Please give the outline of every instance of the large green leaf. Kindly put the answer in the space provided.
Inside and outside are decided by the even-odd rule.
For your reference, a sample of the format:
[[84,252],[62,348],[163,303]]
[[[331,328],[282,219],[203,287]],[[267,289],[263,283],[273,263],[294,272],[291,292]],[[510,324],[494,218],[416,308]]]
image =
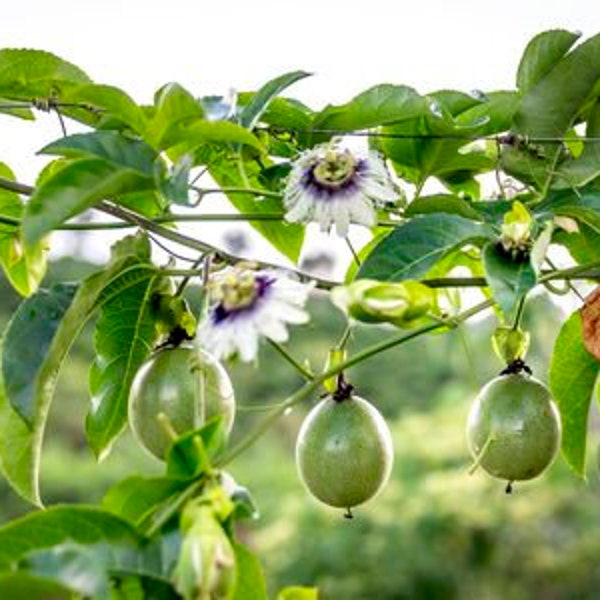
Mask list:
[[562,453],[570,467],[581,477],[585,477],[585,463],[588,420],[591,400],[600,365],[585,348],[582,337],[582,320],[579,312],[574,312],[562,326],[554,347],[550,368],[550,386],[552,394],[560,409],[562,425]]
[[60,138],[40,150],[41,154],[57,155],[72,159],[85,158],[93,158],[102,159],[116,168],[130,169],[151,180],[154,173],[154,167],[157,156],[156,152],[144,142],[128,138],[117,132],[111,131],[95,131],[87,133],[76,134]]
[[[301,225],[270,221],[257,221],[250,224],[267,239],[276,249],[294,262],[298,260],[304,237],[304,229]],[[239,188],[248,187],[258,189],[262,188],[259,179],[259,167],[254,163],[245,163],[240,160],[232,159],[233,160],[224,159],[219,161],[213,160],[209,166],[210,174],[221,187],[228,187]],[[266,197],[257,197],[257,195],[232,193],[227,196],[229,200],[238,211],[249,214],[256,214],[283,211],[282,201],[278,198]]]
[[367,278],[390,281],[400,281],[408,279],[416,279],[424,275],[435,263],[449,252],[470,242],[485,238],[487,233],[484,226],[454,215],[432,214],[416,218],[396,228],[378,244],[363,262],[357,274],[357,278]]
[[481,123],[475,128],[475,133],[479,136],[485,136],[508,131],[512,123],[515,113],[518,108],[520,102],[520,98],[519,94],[513,91],[500,90],[485,94],[485,101],[457,115],[456,120],[457,125],[471,125],[475,123]]
[[28,49],[2,49],[0,53],[0,96],[29,100],[33,98],[48,98],[62,93],[73,86],[92,82],[82,70],[70,63],[48,52]]
[[287,73],[273,79],[260,88],[249,103],[243,109],[240,116],[240,124],[247,129],[253,129],[260,119],[262,115],[267,109],[271,101],[289,86],[312,74],[302,71],[296,71]]
[[579,232],[568,233],[564,231],[556,231],[553,237],[553,242],[561,244],[567,248],[572,256],[578,263],[583,264],[600,261],[600,232],[583,223],[579,223]]
[[513,313],[520,299],[530,291],[536,284],[537,276],[529,258],[514,260],[498,246],[498,242],[489,242],[483,250],[482,257],[485,275],[493,297],[500,307],[505,316],[509,318]]
[[72,600],[72,592],[68,589],[56,582],[23,572],[2,572],[0,575],[0,597],[14,599],[41,600]]
[[122,90],[114,86],[95,84],[89,84],[76,87],[65,95],[65,101],[84,104],[100,112],[103,118],[110,117],[117,119],[139,134],[143,134],[147,126],[147,120],[141,108],[135,103],[131,97]]
[[436,213],[454,214],[472,220],[483,220],[482,215],[474,208],[472,203],[465,199],[453,194],[438,194],[429,196],[422,196],[410,203],[404,213],[406,217],[413,217],[418,215]]
[[[141,235],[122,239],[113,249],[113,258],[105,270],[91,276],[81,284],[67,309],[58,323],[65,301],[65,291],[71,288],[63,286],[58,287],[60,303],[52,294],[48,303],[48,291],[25,301],[12,319],[3,342],[4,350],[0,354],[2,365],[0,372],[0,466],[5,476],[14,489],[27,500],[35,504],[41,504],[39,489],[39,474],[41,450],[45,426],[59,371],[72,343],[87,320],[99,304],[102,293],[113,278],[132,262],[145,260],[149,251],[147,239]],[[19,391],[24,414],[31,415],[30,425],[16,412],[8,399],[3,373],[7,373],[11,386]],[[143,277],[147,278],[149,265],[144,264],[145,271],[140,267]],[[22,356],[27,353],[33,357],[32,362]],[[48,349],[45,353],[39,351],[40,344]],[[55,314],[48,310],[51,305],[55,306]]]
[[23,221],[23,231],[26,244],[30,246],[36,243],[45,235],[68,219],[91,207],[100,200],[114,195],[151,189],[154,187],[154,180],[129,168],[119,168],[102,159],[87,158],[75,161],[67,165],[44,181],[35,191],[27,205]]
[[134,376],[143,362],[149,355],[157,338],[157,330],[151,314],[151,300],[157,281],[157,273],[142,264],[125,271],[103,290],[99,298],[102,308],[95,335],[96,358],[90,370],[89,385],[92,398],[90,410],[86,419],[86,431],[88,443],[100,461],[110,452],[112,445],[127,423],[127,412],[129,389]]
[[557,215],[568,216],[576,219],[581,223],[587,224],[598,232],[600,232],[600,190],[593,187],[588,187],[577,191],[571,190],[558,191],[549,194],[546,200],[538,208],[539,211],[546,211],[553,215]]
[[[36,290],[46,271],[46,243],[44,239],[29,247],[22,244],[21,231],[16,226],[0,224],[0,264],[7,278],[13,287],[23,296],[28,296]],[[20,220],[24,211],[24,205],[18,194],[8,190],[0,189],[0,215]],[[0,176],[14,181],[14,176],[11,170],[5,165],[0,162]]]
[[582,34],[557,29],[543,32],[535,36],[527,45],[520,62],[517,73],[517,86],[522,93],[526,93],[538,83],[569,50]]
[[382,84],[371,88],[360,94],[346,104],[337,106],[328,106],[314,116],[313,129],[329,129],[337,131],[349,131],[367,129],[414,118],[429,111],[429,102],[412,88],[400,85]]
[[[536,83],[523,97],[521,105],[514,118],[514,128],[517,133],[534,138],[555,137],[562,137],[572,125],[578,113],[590,96],[600,78],[600,33],[577,47],[555,64],[547,74]],[[545,144],[548,154],[557,150],[559,144]]]
[[234,547],[236,562],[236,582],[233,600],[268,600],[265,580],[259,560],[243,545],[236,543]]

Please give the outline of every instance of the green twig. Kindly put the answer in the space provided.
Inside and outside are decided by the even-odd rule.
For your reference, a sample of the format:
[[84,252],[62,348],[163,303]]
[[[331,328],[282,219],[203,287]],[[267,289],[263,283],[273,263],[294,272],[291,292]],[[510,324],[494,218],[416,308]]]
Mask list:
[[268,338],[266,339],[272,347],[291,365],[295,368],[302,377],[309,381],[314,380],[314,375],[311,371],[306,368],[296,359],[280,344]]

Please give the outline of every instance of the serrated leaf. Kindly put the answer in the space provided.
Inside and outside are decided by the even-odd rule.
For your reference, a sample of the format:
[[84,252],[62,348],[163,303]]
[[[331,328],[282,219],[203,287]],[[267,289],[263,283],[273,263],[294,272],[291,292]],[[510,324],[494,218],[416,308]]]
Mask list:
[[588,419],[591,400],[600,365],[585,348],[582,336],[582,322],[580,312],[575,312],[564,323],[555,342],[550,368],[550,389],[560,411],[562,426],[562,453],[567,462],[576,474],[584,478]]
[[233,544],[236,561],[236,582],[233,600],[268,600],[265,580],[259,560],[244,546],[238,543]]
[[360,94],[344,105],[334,106],[330,105],[315,115],[313,122],[313,129],[331,129],[337,131],[344,131],[361,130],[406,120],[411,119],[429,111],[429,106],[425,98],[419,95],[413,88],[400,85],[383,84],[372,87]]
[[48,52],[29,49],[2,49],[0,53],[0,96],[28,100],[35,98],[49,98],[60,94],[75,85],[92,82],[80,68]]
[[249,104],[245,106],[240,115],[240,124],[247,129],[252,130],[258,122],[272,100],[288,87],[294,83],[312,74],[302,71],[294,71],[280,76],[271,80],[261,87],[253,97]]
[[[28,296],[36,290],[46,271],[46,241],[42,240],[30,247],[26,247],[22,242],[20,230],[16,227],[0,224],[0,264],[7,278],[13,287],[23,296]],[[17,219],[21,219],[24,209],[24,205],[17,193],[2,189],[0,193],[0,215]],[[14,176],[11,170],[5,165],[0,162],[0,176],[14,181]]]
[[424,275],[439,260],[449,252],[466,244],[486,237],[487,232],[484,226],[454,215],[433,214],[418,217],[396,228],[377,245],[364,261],[358,271],[357,279],[366,278],[388,281],[400,281],[408,279],[417,279]]
[[98,459],[102,460],[109,453],[113,443],[126,425],[129,388],[134,376],[144,360],[148,357],[157,338],[157,333],[151,311],[151,298],[157,282],[156,272],[141,265],[125,272],[104,289],[99,298],[102,309],[96,328],[95,338],[96,358],[90,370],[89,385],[92,398],[90,410],[86,419],[86,431],[88,442]]
[[528,257],[520,260],[514,260],[498,246],[497,242],[489,242],[483,250],[482,259],[486,279],[493,297],[507,318],[511,316],[516,308],[519,301],[525,295],[536,285],[537,277],[534,269]]
[[100,200],[115,195],[152,189],[155,181],[131,169],[118,168],[102,159],[91,158],[78,160],[67,165],[44,181],[35,191],[27,205],[23,221],[23,231],[26,244],[30,246],[36,243],[45,235],[68,219],[82,212]]
[[122,90],[114,86],[95,84],[90,84],[77,87],[65,95],[65,101],[85,104],[92,107],[96,110],[101,111],[103,116],[110,116],[116,118],[139,134],[143,134],[147,125],[147,120],[141,108],[135,103],[131,97]]
[[144,142],[130,139],[117,132],[111,131],[95,131],[90,133],[75,134],[63,137],[47,145],[38,152],[42,154],[56,155],[72,159],[85,158],[93,158],[102,159],[116,168],[132,170],[151,179],[154,173],[154,165],[157,158],[156,152]]
[[[266,221],[257,221],[250,224],[262,235],[280,252],[294,262],[298,260],[303,243],[305,230],[301,225],[282,222]],[[209,166],[209,173],[221,187],[230,187],[237,188],[250,187],[256,189],[261,189],[259,178],[259,168],[253,163],[242,163],[241,161],[213,160]],[[227,195],[230,202],[238,211],[249,214],[258,214],[268,212],[283,212],[283,204],[281,199],[269,197],[260,197],[236,193]]]
[[582,34],[557,29],[543,32],[535,36],[527,45],[519,65],[517,73],[517,86],[522,93],[526,93],[538,83],[569,50]]

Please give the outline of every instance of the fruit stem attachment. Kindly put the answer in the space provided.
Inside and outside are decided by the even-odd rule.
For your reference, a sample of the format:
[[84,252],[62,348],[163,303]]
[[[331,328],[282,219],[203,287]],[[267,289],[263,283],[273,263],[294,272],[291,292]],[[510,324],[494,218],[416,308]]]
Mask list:
[[491,434],[487,439],[483,446],[481,450],[470,467],[468,471],[468,475],[473,475],[480,465],[483,459],[489,448],[494,440],[494,438]]
[[512,494],[513,490],[513,481],[511,480],[512,481],[508,481],[505,489],[505,493],[508,494]]
[[343,372],[340,372],[337,377],[337,389],[333,392],[332,397],[336,402],[341,402],[350,398],[353,390],[354,390],[354,386],[347,382]]
[[157,413],[156,419],[159,425],[163,431],[169,438],[173,443],[179,437],[172,424],[171,420],[168,415],[163,412]]
[[501,375],[519,374],[523,371],[532,376],[532,370],[523,360],[519,358],[512,361],[498,374]]
[[347,507],[346,511],[344,514],[344,518],[349,519],[354,519],[354,516],[350,507]]

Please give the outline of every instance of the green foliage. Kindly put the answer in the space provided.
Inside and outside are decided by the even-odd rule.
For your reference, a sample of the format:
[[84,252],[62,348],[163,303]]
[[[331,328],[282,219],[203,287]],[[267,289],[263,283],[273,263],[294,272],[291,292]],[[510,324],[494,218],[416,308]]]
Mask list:
[[586,350],[582,337],[582,323],[580,313],[575,311],[563,325],[555,344],[550,370],[550,385],[552,393],[560,409],[563,429],[562,440],[562,452],[569,465],[580,477],[585,477],[585,469],[588,422],[591,400],[600,366],[593,356]]

